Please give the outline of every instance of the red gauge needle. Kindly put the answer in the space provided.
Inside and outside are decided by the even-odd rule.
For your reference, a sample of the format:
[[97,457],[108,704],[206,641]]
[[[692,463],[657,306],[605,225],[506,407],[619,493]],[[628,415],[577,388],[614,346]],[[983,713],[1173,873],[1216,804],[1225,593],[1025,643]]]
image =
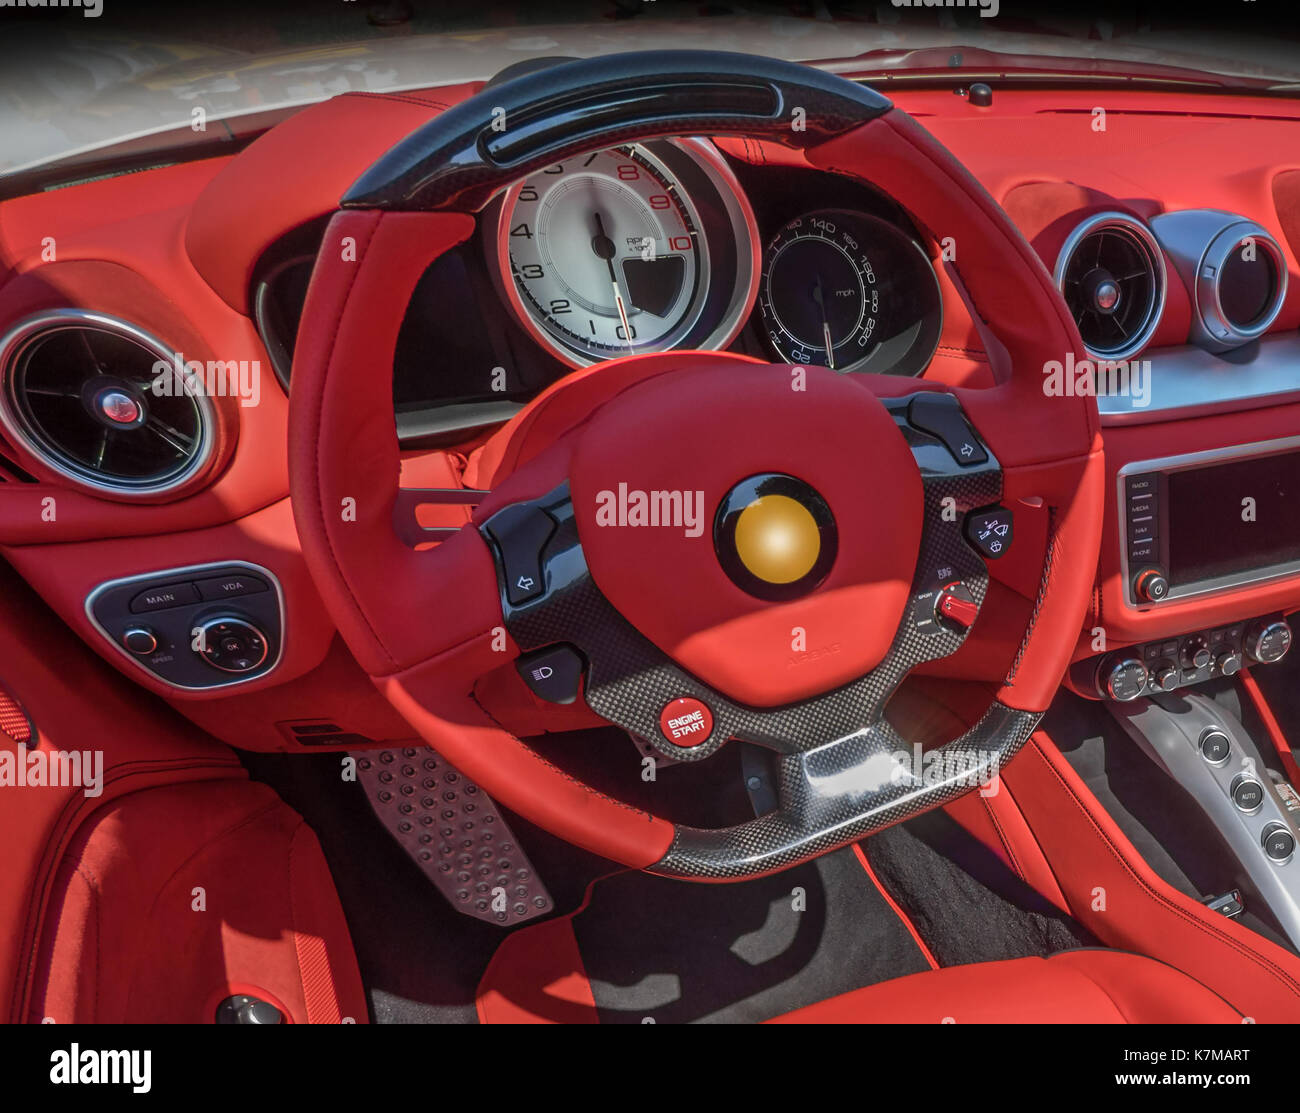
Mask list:
[[592,240],[592,247],[595,254],[606,262],[617,308],[623,331],[623,336],[631,353],[633,349],[632,340],[632,331],[630,326],[625,302],[613,263],[615,252],[615,243],[605,232],[601,215],[598,211],[594,216],[596,234]]

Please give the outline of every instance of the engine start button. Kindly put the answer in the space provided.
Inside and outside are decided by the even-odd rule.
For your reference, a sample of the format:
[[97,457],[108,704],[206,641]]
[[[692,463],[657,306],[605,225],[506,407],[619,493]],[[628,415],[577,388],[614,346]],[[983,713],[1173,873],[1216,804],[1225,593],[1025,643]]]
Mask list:
[[691,697],[682,697],[672,701],[663,708],[660,715],[660,729],[665,738],[674,745],[685,748],[695,747],[705,742],[712,732],[713,722],[710,710],[702,701]]

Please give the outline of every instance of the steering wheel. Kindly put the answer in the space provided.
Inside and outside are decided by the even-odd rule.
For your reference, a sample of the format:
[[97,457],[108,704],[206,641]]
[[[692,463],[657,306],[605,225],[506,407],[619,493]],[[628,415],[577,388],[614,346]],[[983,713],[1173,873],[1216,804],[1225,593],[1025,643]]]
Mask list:
[[[954,799],[996,772],[1028,739],[1063,676],[1089,601],[1101,534],[1103,475],[1095,398],[1045,390],[1045,365],[1083,352],[1080,337],[1046,270],[1000,208],[943,146],[875,91],[808,67],[738,54],[686,51],[627,54],[565,63],[497,85],[436,116],[371,165],[340,203],[315,263],[293,366],[289,432],[292,502],[304,556],[341,635],[382,692],[430,745],[507,807],[571,842],[627,865],[685,879],[732,880],[781,870]],[[924,235],[956,245],[952,269],[982,333],[998,385],[949,391],[927,381],[774,365],[727,353],[673,352],[613,359],[564,377],[495,436],[490,493],[403,491],[390,383],[397,338],[410,292],[429,263],[473,234],[476,213],[518,179],[573,156],[647,138],[702,134],[781,142],[808,165],[865,180],[900,201]],[[549,763],[499,724],[475,692],[480,679],[517,657],[581,669],[581,696],[594,711],[681,762],[699,762],[736,738],[775,752],[776,807],[749,821],[716,831],[674,824],[602,794]],[[885,719],[885,705],[912,668],[959,650],[988,592],[988,561],[1011,539],[1017,499],[1047,508],[1049,524],[1039,593],[1012,668],[982,717],[915,777],[898,754],[909,747]],[[444,535],[423,532],[413,521],[416,503],[477,500],[470,525]]]

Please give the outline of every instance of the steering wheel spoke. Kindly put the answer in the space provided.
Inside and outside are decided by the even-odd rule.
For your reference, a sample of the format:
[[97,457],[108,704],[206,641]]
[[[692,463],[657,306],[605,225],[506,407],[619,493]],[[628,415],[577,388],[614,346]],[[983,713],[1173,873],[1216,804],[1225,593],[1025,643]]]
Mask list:
[[750,821],[727,828],[709,830],[678,825],[668,852],[650,872],[684,878],[734,879],[767,874],[852,842],[915,814],[943,804],[973,790],[997,792],[999,769],[1026,741],[1040,719],[1039,713],[1015,711],[995,703],[978,723],[960,737],[927,753],[908,745],[884,719],[836,742],[779,758],[776,776],[777,809]]

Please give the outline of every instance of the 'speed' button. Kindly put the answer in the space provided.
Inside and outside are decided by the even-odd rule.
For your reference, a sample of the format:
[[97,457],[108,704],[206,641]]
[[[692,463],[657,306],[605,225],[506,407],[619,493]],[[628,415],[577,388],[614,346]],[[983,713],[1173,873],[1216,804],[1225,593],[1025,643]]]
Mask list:
[[674,745],[684,748],[692,748],[706,742],[714,728],[710,709],[701,701],[691,697],[683,697],[674,700],[664,707],[660,715],[660,729],[665,738]]

